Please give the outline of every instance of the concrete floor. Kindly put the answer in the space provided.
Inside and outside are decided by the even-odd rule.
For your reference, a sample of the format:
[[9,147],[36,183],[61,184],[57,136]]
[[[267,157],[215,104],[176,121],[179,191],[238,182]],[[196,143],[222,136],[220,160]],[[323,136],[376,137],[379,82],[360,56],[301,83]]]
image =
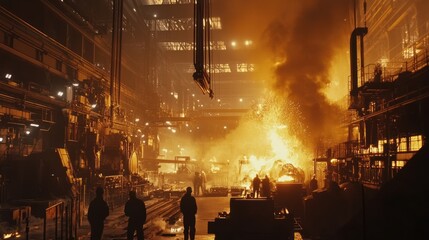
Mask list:
[[[225,211],[229,212],[229,197],[196,197],[198,210],[196,217],[196,235],[195,240],[214,240],[215,236],[207,233],[208,221],[214,220],[217,216],[219,212]],[[175,236],[157,236],[151,240],[184,240],[183,234],[179,234]]]
[[[218,213],[224,211],[229,212],[229,197],[196,197],[198,210],[196,217],[196,240],[214,240],[215,236],[207,233],[208,221],[215,220],[213,219],[217,217]],[[90,239],[90,232],[88,223],[86,219],[84,219],[81,227],[78,231],[80,240],[85,240]],[[123,229],[118,229],[117,227],[109,225],[109,221],[106,221],[105,229],[104,231],[105,235],[116,235],[118,236],[126,230]],[[149,240],[183,240],[183,232],[174,236],[157,236]],[[122,208],[112,210],[108,218],[115,218],[119,217],[124,214]],[[105,238],[105,240],[110,240],[113,238]],[[118,237],[117,239],[123,239],[123,237]]]
[[[216,235],[207,233],[208,229],[208,222],[214,220],[217,216],[219,212],[229,212],[229,205],[230,197],[196,197],[198,210],[196,217],[196,236],[195,240],[214,240]],[[108,220],[105,226],[105,235],[116,235],[119,237],[111,238],[104,238],[104,240],[125,240],[124,234],[125,230],[114,226],[110,226]],[[89,226],[87,220],[85,219],[82,226],[79,230],[79,240],[90,240],[90,235]],[[184,240],[183,233],[181,233],[174,236],[157,236],[150,239],[144,239],[147,240]],[[119,208],[111,211],[109,218],[115,218],[120,217],[123,213],[123,208]],[[295,236],[295,240],[302,240],[303,238],[297,233]],[[122,234],[121,238],[118,236]]]

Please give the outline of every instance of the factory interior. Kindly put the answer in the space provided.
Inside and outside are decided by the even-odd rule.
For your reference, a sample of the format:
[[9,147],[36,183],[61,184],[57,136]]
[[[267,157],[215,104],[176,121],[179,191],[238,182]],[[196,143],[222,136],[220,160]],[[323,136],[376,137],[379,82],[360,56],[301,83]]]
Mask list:
[[[87,215],[90,202],[96,195],[97,186],[102,188],[111,213],[105,223],[103,240],[126,239],[126,218],[123,209],[131,190],[145,202],[148,214],[144,228],[145,240],[183,240],[183,221],[179,203],[188,186],[192,187],[198,205],[196,240],[300,240],[429,239],[428,179],[429,153],[427,142],[429,131],[429,3],[425,0],[272,0],[268,1],[216,0],[0,0],[0,239],[91,239]],[[261,179],[262,187],[257,189],[254,184],[255,175]]]

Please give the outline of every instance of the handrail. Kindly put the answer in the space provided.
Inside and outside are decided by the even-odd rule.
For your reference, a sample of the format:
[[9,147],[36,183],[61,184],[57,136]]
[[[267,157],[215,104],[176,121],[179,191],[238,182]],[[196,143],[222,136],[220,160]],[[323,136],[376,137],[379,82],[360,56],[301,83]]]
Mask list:
[[[408,72],[414,73],[424,68],[425,67],[429,66],[429,49],[427,48],[412,57],[412,58],[407,60],[403,62],[390,62],[383,64],[386,65],[382,67],[382,71],[381,82],[391,82],[395,80],[401,73]],[[377,65],[378,64],[369,64],[364,67],[363,73],[364,75],[362,78],[362,74],[360,71],[359,74],[358,79],[361,79],[360,87],[361,86],[368,82],[374,81],[374,71]]]
[[[53,217],[55,221],[55,230],[54,228],[55,234],[55,239],[59,239],[63,239],[64,229],[63,223],[65,202],[64,201],[60,201],[60,202],[46,208],[45,211],[45,215],[43,221],[43,239],[45,240],[47,236],[46,237],[47,225],[47,220],[48,216],[47,216],[50,211],[55,210],[54,217]],[[60,233],[60,237],[58,238],[58,219],[60,216],[60,229],[61,227]]]

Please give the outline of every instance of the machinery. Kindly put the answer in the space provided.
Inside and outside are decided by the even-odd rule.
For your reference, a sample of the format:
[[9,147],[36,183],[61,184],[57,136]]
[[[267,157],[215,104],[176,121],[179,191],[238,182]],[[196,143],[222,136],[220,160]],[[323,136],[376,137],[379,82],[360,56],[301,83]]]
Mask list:
[[293,216],[289,214],[285,208],[279,208],[275,207],[274,200],[267,198],[250,199],[240,198],[230,198],[230,213],[219,213],[218,217],[213,221],[209,221],[208,226],[208,233],[215,234],[215,240],[229,240],[248,239],[252,240],[275,239],[294,239],[294,221]]
[[217,196],[228,196],[228,188],[224,186],[214,186],[209,189],[209,190],[204,193],[204,196],[212,197]]
[[287,209],[291,215],[295,218],[299,218],[303,217],[304,211],[304,204],[305,190],[301,183],[276,183],[276,190],[273,195],[273,198],[276,206],[282,207]]

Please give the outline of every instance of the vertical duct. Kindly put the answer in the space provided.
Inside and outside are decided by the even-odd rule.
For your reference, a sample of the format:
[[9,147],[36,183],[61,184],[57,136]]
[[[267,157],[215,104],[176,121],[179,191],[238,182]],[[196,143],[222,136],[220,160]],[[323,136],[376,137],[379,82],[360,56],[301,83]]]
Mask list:
[[[114,109],[116,105],[119,105],[120,89],[120,84],[121,62],[121,53],[122,23],[123,1],[119,0],[113,0],[113,18],[111,52],[111,58],[110,81],[110,108],[111,126],[113,126],[114,118]],[[117,87],[117,92],[115,92],[115,87]]]
[[358,98],[357,100],[358,92],[358,63],[357,65],[358,60],[358,56],[357,38],[360,37],[360,50],[361,66],[362,68],[364,63],[363,58],[363,52],[364,54],[363,47],[364,49],[363,42],[363,38],[368,31],[368,27],[359,27],[354,29],[351,35],[350,42],[350,56],[351,78],[351,92],[350,90],[351,102],[350,109],[359,109]]

